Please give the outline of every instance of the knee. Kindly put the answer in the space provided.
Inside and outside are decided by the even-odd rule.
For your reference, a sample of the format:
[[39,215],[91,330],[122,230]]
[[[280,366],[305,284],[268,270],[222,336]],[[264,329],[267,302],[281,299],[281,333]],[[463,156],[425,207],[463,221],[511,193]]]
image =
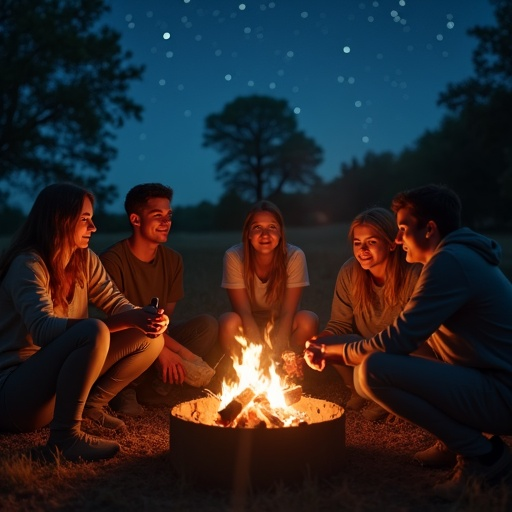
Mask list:
[[222,314],[219,318],[218,325],[219,337],[221,339],[227,336],[231,337],[235,335],[240,334],[242,327],[242,321],[240,317],[237,313],[231,312]]
[[219,318],[218,340],[223,351],[228,354],[232,352],[234,346],[236,346],[235,337],[242,334],[242,321],[240,316],[233,312],[232,312],[222,314]]
[[380,352],[376,352],[366,355],[360,365],[357,366],[355,370],[355,380],[364,388],[370,388],[380,381],[383,371],[386,366],[386,362],[387,354]]
[[81,321],[78,325],[81,335],[80,338],[84,343],[92,344],[97,349],[103,351],[106,355],[110,346],[110,332],[106,324],[101,320],[92,318],[88,318]]
[[303,350],[306,341],[310,339],[318,333],[319,319],[315,313],[310,311],[303,310],[298,312],[295,316],[291,342],[295,346]]
[[303,317],[303,321],[306,331],[311,334],[311,336],[317,334],[319,326],[319,318],[317,314],[311,311],[302,311]]
[[218,323],[217,319],[213,316],[208,314],[202,314],[195,317],[197,324],[198,330],[204,333],[208,333],[212,335],[212,336],[216,336],[218,331]]

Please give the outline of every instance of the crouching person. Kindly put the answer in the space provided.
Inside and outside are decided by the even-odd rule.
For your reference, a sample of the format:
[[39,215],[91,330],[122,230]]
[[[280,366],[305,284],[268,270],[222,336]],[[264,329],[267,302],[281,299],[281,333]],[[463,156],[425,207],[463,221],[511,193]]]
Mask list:
[[[164,332],[169,320],[161,311],[153,314],[131,304],[112,283],[98,257],[88,247],[91,236],[96,229],[92,220],[94,199],[90,192],[72,184],[63,183],[48,186],[39,193],[24,224],[0,260],[0,431],[29,432],[49,425],[50,432],[45,452],[55,457],[60,456],[70,461],[108,459],[121,449],[117,442],[88,435],[81,428],[82,417],[86,417],[107,429],[117,430],[124,426],[123,420],[109,414],[107,404],[118,393],[152,364],[162,349]],[[89,301],[108,316],[104,321],[87,318]]]
[[[448,500],[456,500],[469,482],[476,480],[492,485],[509,478],[512,473],[512,452],[500,436],[512,434],[512,285],[499,268],[501,249],[495,242],[460,225],[461,204],[458,196],[446,187],[430,185],[397,194],[393,200],[392,209],[396,214],[398,229],[397,241],[406,253],[408,262],[424,264],[411,298],[393,324],[371,338],[337,344],[334,336],[307,343],[305,360],[312,367],[321,371],[328,362],[354,367],[354,384],[358,393],[375,401],[388,411],[413,423],[432,433],[438,440],[434,446],[414,456],[423,465],[454,464],[454,469],[447,480],[434,486],[435,494]],[[425,340],[435,353],[438,359],[410,356]]]

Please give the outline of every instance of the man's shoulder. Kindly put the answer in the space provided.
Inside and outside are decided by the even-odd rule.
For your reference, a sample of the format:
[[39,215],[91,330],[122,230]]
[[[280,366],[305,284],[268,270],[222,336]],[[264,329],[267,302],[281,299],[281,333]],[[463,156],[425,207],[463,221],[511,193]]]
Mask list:
[[178,259],[182,259],[182,255],[176,250],[163,244],[159,245],[158,250],[162,256],[163,256],[167,258]]
[[105,249],[99,253],[100,258],[103,258],[103,256],[108,255],[106,256],[113,254],[121,254],[123,253],[127,243],[127,239],[122,239],[109,246]]

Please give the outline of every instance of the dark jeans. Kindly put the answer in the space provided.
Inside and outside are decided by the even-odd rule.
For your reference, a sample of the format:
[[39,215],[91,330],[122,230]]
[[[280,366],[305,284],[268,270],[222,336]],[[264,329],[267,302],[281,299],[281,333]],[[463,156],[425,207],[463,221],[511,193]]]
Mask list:
[[491,373],[468,367],[458,366],[427,358],[377,352],[368,355],[361,364],[354,368],[354,383],[357,391],[363,396],[367,396],[391,412],[429,431],[446,444],[454,452],[470,457],[481,455],[489,450],[488,440],[481,434],[512,435],[512,391]]

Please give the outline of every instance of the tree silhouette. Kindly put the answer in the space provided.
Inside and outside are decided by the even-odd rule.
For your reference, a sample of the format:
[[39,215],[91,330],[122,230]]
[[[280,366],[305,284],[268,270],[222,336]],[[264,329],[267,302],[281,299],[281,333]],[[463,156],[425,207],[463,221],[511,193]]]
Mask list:
[[221,113],[209,115],[206,119],[203,146],[216,148],[223,156],[216,164],[216,178],[222,182],[227,190],[231,190],[250,200],[259,200],[263,198],[270,198],[281,192],[306,190],[321,180],[314,169],[322,162],[323,151],[313,140],[297,129],[296,117],[285,100],[256,95],[247,97],[241,97],[226,105]]
[[494,14],[496,21],[496,26],[476,26],[468,30],[468,34],[478,39],[478,43],[473,53],[474,76],[467,79],[457,84],[449,84],[446,91],[439,96],[439,103],[445,105],[455,113],[475,106],[488,104],[496,94],[512,93],[512,61],[511,57],[512,39],[512,0],[490,0],[491,4],[495,6]]
[[495,7],[496,26],[476,26],[467,32],[479,40],[473,54],[474,76],[457,84],[450,84],[439,98],[439,103],[447,106],[458,118],[451,121],[447,119],[444,124],[445,132],[447,126],[456,127],[461,144],[455,145],[455,139],[452,140],[452,152],[465,154],[465,159],[459,157],[458,180],[457,184],[463,196],[481,205],[480,221],[484,222],[486,218],[512,223],[512,213],[509,206],[512,199],[512,128],[510,122],[512,115],[512,60],[510,56],[512,47],[512,0],[490,0]]
[[103,185],[109,166],[109,162],[117,153],[111,142],[114,137],[114,130],[123,125],[125,119],[132,116],[140,120],[142,109],[126,95],[131,81],[142,78],[143,68],[127,64],[132,55],[128,52],[123,53],[120,46],[120,34],[107,27],[98,25],[101,16],[109,9],[103,0],[77,0],[70,2],[55,0],[0,0],[0,133],[0,181],[12,188],[21,187],[27,192],[33,192],[50,181],[65,180],[77,182],[94,189],[99,199],[112,200],[116,192],[115,187]]

